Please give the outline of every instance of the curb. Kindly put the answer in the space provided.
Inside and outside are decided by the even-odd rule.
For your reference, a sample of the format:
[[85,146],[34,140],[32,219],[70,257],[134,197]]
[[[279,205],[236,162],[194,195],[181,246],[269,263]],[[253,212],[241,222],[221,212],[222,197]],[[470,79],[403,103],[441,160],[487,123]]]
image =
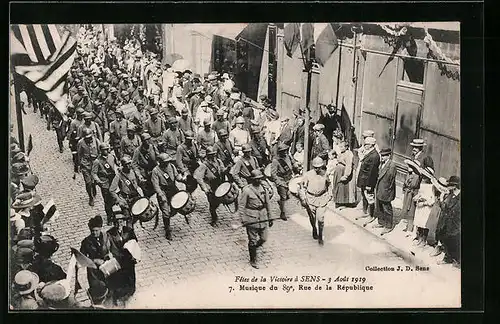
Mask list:
[[[358,222],[354,218],[358,216],[346,215],[344,211],[349,211],[356,213],[357,210],[353,208],[346,208],[341,211],[335,210],[331,205],[327,205],[327,209],[334,214],[339,216],[348,221],[385,244],[388,245],[393,253],[400,257],[413,266],[420,266],[429,267],[429,270],[424,273],[429,273],[444,280],[449,279],[450,273],[456,275],[460,275],[460,269],[454,268],[450,266],[439,265],[435,264],[436,259],[431,260],[426,260],[415,255],[408,248],[399,246],[383,237],[366,227],[364,227]],[[433,264],[429,261],[434,261],[434,264]],[[394,230],[398,230],[398,228],[394,228]]]

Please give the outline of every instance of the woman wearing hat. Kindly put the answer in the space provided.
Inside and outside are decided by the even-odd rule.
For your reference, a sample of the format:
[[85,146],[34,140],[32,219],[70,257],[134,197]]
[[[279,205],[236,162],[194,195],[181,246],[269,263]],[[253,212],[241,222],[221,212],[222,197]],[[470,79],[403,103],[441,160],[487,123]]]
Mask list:
[[[402,189],[404,194],[403,201],[403,205],[401,211],[401,218],[406,225],[403,231],[406,232],[412,232],[413,230],[413,222],[415,214],[416,204],[413,198],[417,195],[420,184],[421,169],[419,161],[406,160],[404,161],[408,167],[408,173],[403,184],[403,188]],[[406,236],[410,236],[410,233]]]
[[446,179],[442,177],[438,179],[433,177],[431,181],[433,185],[433,191],[435,203],[432,206],[426,225],[426,227],[429,231],[427,238],[427,244],[435,248],[431,253],[431,256],[436,256],[442,253],[442,245],[438,241],[436,237],[436,231],[438,222],[440,218],[441,212],[441,207],[440,203],[444,201],[448,193],[447,184],[448,184]]
[[[100,266],[110,257],[105,233],[102,232],[103,222],[102,216],[98,215],[88,220],[88,225],[90,233],[81,243],[80,252],[94,262],[98,268]],[[93,300],[96,298],[100,297],[99,294],[94,294],[95,288],[106,282],[105,281],[104,274],[98,269],[87,268],[87,278],[89,283],[90,293]]]
[[118,306],[123,306],[127,299],[131,297],[135,293],[136,287],[136,282],[135,265],[137,262],[127,249],[124,248],[125,243],[131,240],[137,240],[134,230],[126,225],[126,216],[122,213],[116,213],[113,227],[106,232],[107,236],[106,245],[107,243],[107,248],[120,265],[121,269],[107,277],[107,285],[110,291],[114,304]]
[[334,171],[332,181],[333,197],[336,207],[344,206],[356,203],[356,188],[354,178],[355,173],[354,168],[353,153],[349,150],[347,141],[342,141],[338,143],[338,153],[337,164]]
[[414,226],[416,226],[416,237],[412,240],[414,240],[414,245],[419,246],[424,246],[426,243],[429,230],[426,226],[426,224],[428,221],[431,209],[435,202],[435,198],[433,190],[433,186],[431,180],[434,176],[434,171],[431,167],[426,167],[421,170],[422,178],[418,192],[413,199],[416,204],[415,214],[414,221]]

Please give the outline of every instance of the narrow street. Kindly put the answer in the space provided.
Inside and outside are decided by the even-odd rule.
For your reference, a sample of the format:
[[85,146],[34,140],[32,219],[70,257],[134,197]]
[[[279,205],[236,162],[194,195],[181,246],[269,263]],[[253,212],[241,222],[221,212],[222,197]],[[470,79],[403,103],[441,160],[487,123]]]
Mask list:
[[[365,267],[403,267],[410,266],[392,252],[390,246],[370,235],[334,213],[326,215],[325,244],[322,248],[311,237],[309,221],[297,200],[292,198],[289,202],[290,218],[287,222],[276,221],[270,231],[268,242],[259,250],[258,255],[261,268],[255,271],[248,263],[247,241],[245,229],[232,230],[231,225],[238,222],[238,215],[230,213],[223,208],[219,208],[220,226],[214,229],[209,224],[208,204],[203,193],[198,189],[194,194],[196,209],[190,217],[191,221],[189,225],[179,215],[173,219],[173,241],[169,242],[163,237],[163,228],[161,221],[157,229],[153,230],[153,222],[144,224],[145,229],[137,225],[136,231],[142,251],[142,261],[136,266],[137,282],[137,292],[126,308],[244,308],[267,307],[274,308],[409,307],[451,307],[460,306],[460,278],[443,279],[425,271],[366,271]],[[66,268],[70,258],[70,246],[79,249],[81,240],[88,235],[87,220],[97,214],[105,214],[100,193],[94,207],[89,207],[81,174],[73,181],[71,154],[65,141],[65,152],[59,154],[54,131],[46,130],[46,122],[28,108],[28,115],[23,115],[26,140],[32,134],[34,148],[30,156],[32,170],[41,178],[37,190],[45,203],[52,197],[61,215],[50,232],[59,240],[60,247],[54,256],[54,261]],[[288,283],[295,288],[287,293],[283,288],[283,283],[278,282],[276,291],[269,291],[270,281],[265,283],[266,291],[240,290],[240,283],[235,282],[235,276],[250,277],[271,277],[320,276],[333,279],[339,276],[367,278],[363,286],[374,286],[372,291],[349,291],[337,290],[337,284],[331,292],[324,290],[325,282],[320,282],[324,289],[318,293],[298,290],[298,283]],[[278,217],[278,207],[276,193],[273,198],[273,217]],[[83,287],[88,287],[83,270],[79,276]],[[14,105],[11,105],[11,119],[15,120]],[[304,283],[314,290],[316,283]],[[246,282],[247,287],[255,283]]]

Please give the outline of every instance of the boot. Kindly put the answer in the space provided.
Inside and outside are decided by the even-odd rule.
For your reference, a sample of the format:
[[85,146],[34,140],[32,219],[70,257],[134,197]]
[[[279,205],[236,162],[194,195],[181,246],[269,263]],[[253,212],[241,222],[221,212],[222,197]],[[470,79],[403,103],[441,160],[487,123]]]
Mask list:
[[314,240],[318,239],[318,234],[316,224],[315,218],[310,216],[309,218],[311,226],[312,226],[312,236]]
[[163,217],[163,221],[165,232],[165,238],[170,241],[172,240],[170,224],[170,218],[167,217]]
[[324,222],[318,222],[318,231],[319,229],[318,237],[318,242],[320,246],[323,246],[324,244],[323,238],[323,234]]
[[93,196],[89,196],[89,201],[88,205],[93,207],[94,205],[94,197]]
[[250,264],[253,268],[258,269],[259,269],[257,262],[257,252],[256,247],[252,246],[249,246]]
[[210,225],[213,227],[218,227],[217,223],[218,217],[216,211],[211,211],[211,221]]
[[287,217],[285,213],[285,201],[279,200],[280,214],[280,218],[285,221],[287,221]]

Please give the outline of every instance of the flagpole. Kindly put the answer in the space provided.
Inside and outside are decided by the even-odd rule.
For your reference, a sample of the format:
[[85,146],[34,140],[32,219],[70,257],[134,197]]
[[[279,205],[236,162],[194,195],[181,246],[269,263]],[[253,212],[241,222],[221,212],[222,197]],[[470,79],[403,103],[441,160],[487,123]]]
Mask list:
[[[303,72],[307,72],[307,80],[305,98],[305,105],[304,128],[304,153],[303,172],[307,172],[309,170],[310,146],[309,139],[310,117],[310,106],[309,108],[310,100],[311,85],[312,71],[312,67],[310,55],[310,49],[308,49],[308,55],[307,60],[304,56],[304,52],[301,40],[299,42],[302,59],[304,64],[304,68]],[[299,26],[300,29],[300,23]]]
[[12,71],[12,77],[14,81],[15,102],[16,108],[16,114],[18,133],[18,139],[21,150],[25,151],[24,138],[23,117],[23,110],[21,104],[19,86],[19,79],[14,71]]

